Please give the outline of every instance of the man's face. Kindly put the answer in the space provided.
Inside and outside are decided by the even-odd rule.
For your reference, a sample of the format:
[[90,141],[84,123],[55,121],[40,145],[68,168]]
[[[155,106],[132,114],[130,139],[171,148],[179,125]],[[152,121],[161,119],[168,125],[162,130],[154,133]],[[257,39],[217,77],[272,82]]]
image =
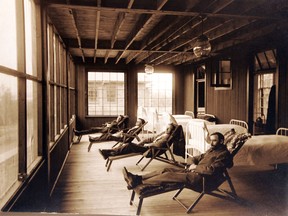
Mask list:
[[137,119],[136,124],[136,126],[141,126],[142,125],[142,121],[139,119]]
[[122,116],[118,116],[116,121],[119,122],[122,120]]
[[221,144],[221,141],[220,141],[218,136],[216,135],[211,135],[210,138],[211,143],[210,143],[213,148],[214,148],[220,144]]

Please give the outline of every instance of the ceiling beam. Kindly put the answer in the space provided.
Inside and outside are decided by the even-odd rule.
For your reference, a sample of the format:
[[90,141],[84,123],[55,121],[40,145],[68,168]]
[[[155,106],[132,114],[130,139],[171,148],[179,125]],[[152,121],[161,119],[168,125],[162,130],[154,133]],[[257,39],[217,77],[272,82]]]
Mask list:
[[[224,35],[232,32],[238,29],[250,24],[257,20],[238,20],[236,21],[235,19],[223,20],[219,26],[219,20],[213,19],[208,18],[203,25],[206,29],[203,33],[211,39],[209,40],[214,40]],[[185,38],[191,38],[185,41],[181,40],[173,44],[169,47],[166,47],[166,49],[172,50],[181,48],[183,46],[182,50],[185,52],[185,51],[193,49],[193,44],[195,43],[197,36],[201,34],[201,30],[197,24],[196,24],[190,29],[194,30],[187,33],[189,34],[185,34]],[[167,54],[162,54],[152,59],[152,63],[153,62],[157,61],[158,62],[153,64],[162,64],[168,61],[174,57],[170,56],[167,60],[164,56]],[[251,5],[246,5],[246,9],[241,14],[247,13],[254,9],[258,6],[253,3],[249,4]],[[221,10],[227,6],[231,3],[231,1],[227,1],[225,5],[219,6],[216,8],[214,12],[217,12]],[[222,29],[220,33],[219,29]],[[194,29],[197,27],[199,29]],[[210,33],[213,32],[213,35]],[[158,60],[162,58],[162,60]]]
[[[95,43],[94,58],[94,64],[96,61],[96,56],[98,44],[98,36],[99,32],[100,18],[100,11],[97,11],[96,17],[96,21],[95,34]],[[100,6],[101,4],[101,0],[97,0],[97,6]]]
[[[136,38],[145,28],[145,27],[149,25],[149,23],[153,21],[153,19],[155,16],[154,14],[150,15],[142,14],[139,19],[139,20],[135,26],[132,30],[126,42],[127,42],[126,49],[131,45]],[[161,10],[162,7],[166,4],[168,0],[163,0],[158,4],[157,5],[157,11]],[[116,63],[120,60],[123,55],[125,51],[121,52],[119,52],[116,59]],[[161,19],[160,16],[159,19]]]
[[280,19],[276,17],[257,16],[232,14],[221,13],[195,12],[189,11],[185,12],[181,11],[167,11],[163,10],[141,9],[137,9],[133,8],[133,9],[124,8],[102,7],[93,6],[79,5],[74,5],[70,4],[70,5],[65,4],[51,3],[46,3],[46,4],[49,8],[72,9],[85,10],[89,10],[105,12],[121,12],[135,14],[145,14],[163,16],[171,15],[174,16],[186,16],[191,17],[196,16],[203,15],[211,17],[233,18],[242,19]]
[[[242,34],[238,34],[237,38],[233,37],[232,38],[221,43],[221,42],[218,43],[213,45],[213,53],[215,53],[215,54],[220,51],[226,49],[251,41],[269,34],[274,31],[275,31],[275,24],[271,23],[273,24],[267,25],[263,25],[263,27],[255,29],[254,25],[250,26],[249,31],[247,30],[249,29],[243,29]],[[186,61],[186,65],[187,64],[194,62],[198,58],[194,56],[196,55],[187,55]],[[182,58],[174,58],[174,61],[175,65],[183,64],[180,62]],[[256,25],[259,26],[259,24]]]
[[[122,25],[125,19],[126,15],[126,13],[124,12],[120,12],[118,15],[118,17],[113,29],[114,29],[111,37],[111,48],[113,48],[115,43],[117,39],[117,36]],[[130,9],[131,9],[132,6],[134,2],[134,0],[129,0],[129,2],[127,8]],[[105,57],[105,64],[107,63],[109,56],[109,51],[107,51]]]
[[[82,55],[82,61],[85,62],[85,58],[83,49],[82,48],[80,35],[78,29],[76,19],[77,21],[77,14],[73,9],[69,8],[68,7],[69,11],[69,12],[71,16],[74,30],[75,30],[76,36],[78,42],[78,46],[81,51]],[[67,4],[70,5],[70,0],[66,0]]]
[[[159,49],[170,43],[178,38],[182,35],[184,35],[189,32],[193,31],[195,27],[197,27],[203,20],[203,18],[199,20],[199,16],[196,16],[183,23],[183,20],[182,22],[183,24],[177,26],[177,28],[173,30],[170,34],[169,36],[165,35],[165,38],[162,38],[158,40],[158,42],[150,49]],[[213,14],[217,13],[235,1],[233,0],[225,0],[227,1],[222,1],[220,5],[219,1],[216,5],[213,0],[212,4],[206,5],[202,5],[202,7],[205,7],[205,10],[209,9]],[[142,55],[142,59],[140,58],[136,59],[136,64],[138,61],[138,63],[144,60]],[[205,17],[204,20],[208,17],[202,14],[201,13],[201,17]],[[199,8],[200,11],[204,11],[204,8]],[[189,37],[188,37],[186,38],[191,38]],[[196,19],[196,24],[195,22]]]

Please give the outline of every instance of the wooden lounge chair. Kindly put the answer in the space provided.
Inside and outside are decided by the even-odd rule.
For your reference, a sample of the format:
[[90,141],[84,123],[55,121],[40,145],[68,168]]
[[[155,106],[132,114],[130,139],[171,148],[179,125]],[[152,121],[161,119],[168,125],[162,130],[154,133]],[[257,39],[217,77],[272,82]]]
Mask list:
[[[107,133],[115,133],[121,130],[128,127],[127,126],[129,121],[129,117],[127,116],[123,116],[123,118],[118,123],[116,126],[116,127],[111,128],[107,127],[108,129]],[[97,126],[95,130],[92,128],[88,130],[79,131],[76,133],[74,129],[75,142],[74,140],[73,142],[74,144],[78,144],[80,142],[83,135],[93,134],[94,133],[99,132],[99,128]],[[108,124],[108,122],[103,125],[104,128],[104,125]]]
[[[181,125],[177,125],[175,129],[166,143],[166,146],[161,148],[151,146],[149,150],[143,154],[143,155],[140,159],[136,164],[136,165],[140,165],[140,162],[146,157],[150,158],[146,164],[141,168],[141,172],[142,171],[155,159],[159,161],[160,161],[174,165],[184,167],[184,165],[178,162],[175,158],[172,150],[173,144],[176,144],[176,142],[182,142],[184,148],[185,146],[185,139],[183,129]],[[169,156],[167,154],[168,152]]]
[[[109,156],[106,161],[107,172],[110,168],[113,161],[129,157],[141,155],[143,156],[139,159],[136,165],[140,165],[140,163],[145,157],[149,157],[150,158],[148,162],[141,168],[142,172],[154,159],[164,162],[178,166],[185,166],[182,164],[177,162],[171,149],[173,145],[176,141],[179,142],[180,140],[180,136],[181,132],[183,135],[183,130],[181,125],[180,125],[175,128],[175,129],[167,142],[165,147],[162,148],[150,147],[144,154],[140,153],[133,153],[121,155],[113,156]],[[183,136],[182,134],[182,141],[184,141],[183,145],[185,146],[184,134]],[[167,152],[169,153],[170,157],[168,157]],[[128,143],[130,142],[125,142]]]
[[[136,215],[140,215],[141,210],[144,198],[146,198],[161,194],[172,191],[178,190],[174,196],[173,195],[173,200],[177,201],[186,211],[186,213],[190,213],[204,195],[209,195],[223,199],[238,201],[240,200],[237,194],[231,179],[228,173],[227,169],[231,168],[233,165],[231,167],[227,167],[223,172],[223,178],[219,178],[218,182],[211,187],[211,184],[207,184],[207,179],[205,175],[202,175],[203,183],[203,187],[195,188],[191,188],[189,185],[176,183],[169,183],[162,185],[158,186],[148,185],[139,185],[132,190],[132,194],[130,200],[130,205],[137,205],[137,211]],[[181,201],[178,197],[184,189],[192,190],[199,193],[199,196],[194,200],[190,206],[188,206]],[[238,139],[233,139],[237,144],[230,151],[233,158],[239,150],[244,144],[248,138],[250,134],[238,134]],[[230,190],[228,191],[220,188],[226,181],[229,186]],[[139,198],[138,205],[134,200],[136,193]]]
[[[139,136],[140,132],[142,131],[144,127],[147,123],[148,122],[145,122],[135,130],[131,131],[130,133],[124,132],[122,133],[123,137],[121,141],[117,141],[113,146],[112,148],[117,146],[118,145],[122,145],[120,144],[131,142],[135,139],[137,139],[139,141],[141,140]],[[88,148],[88,152],[90,151],[92,146],[95,142],[91,141],[90,142]],[[124,131],[128,131],[128,129],[124,129],[126,130],[122,130]]]

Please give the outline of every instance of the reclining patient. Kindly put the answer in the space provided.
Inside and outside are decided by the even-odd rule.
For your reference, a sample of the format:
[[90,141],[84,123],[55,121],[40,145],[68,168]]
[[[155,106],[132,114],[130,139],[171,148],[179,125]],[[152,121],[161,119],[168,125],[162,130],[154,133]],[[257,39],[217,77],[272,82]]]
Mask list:
[[84,130],[74,130],[74,134],[77,136],[85,135],[95,133],[100,133],[98,132],[105,133],[109,132],[112,133],[116,133],[119,129],[119,124],[125,117],[123,115],[119,115],[116,119],[110,122],[107,122],[101,126],[97,127],[91,127],[90,129]]
[[114,133],[108,133],[110,132],[103,133],[98,137],[93,137],[89,136],[89,141],[93,143],[95,142],[112,141],[120,141],[120,142],[124,140],[124,138],[128,137],[133,135],[135,131],[145,123],[145,120],[140,118],[138,118],[135,124],[136,125],[129,129],[124,129],[113,134]]
[[223,179],[223,175],[224,169],[233,165],[233,160],[231,155],[224,144],[224,137],[221,133],[217,132],[210,135],[211,147],[203,154],[196,156],[192,158],[192,163],[189,168],[165,168],[161,170],[152,172],[144,175],[135,175],[127,171],[127,170],[124,166],[123,172],[124,178],[127,183],[127,188],[132,189],[140,185],[154,185],[158,186],[167,184],[168,183],[173,183],[186,184],[192,188],[202,188],[203,183],[202,178],[200,174],[204,174],[208,176],[207,183],[212,185],[217,183],[219,179]]
[[169,123],[165,131],[157,135],[157,136],[145,139],[139,143],[138,144],[132,143],[134,142],[126,143],[121,146],[115,148],[109,149],[99,149],[100,154],[102,155],[105,160],[110,156],[122,155],[132,153],[142,153],[146,152],[149,148],[149,146],[162,147],[164,147],[169,139],[171,135],[174,131],[176,127],[177,126],[171,123]]

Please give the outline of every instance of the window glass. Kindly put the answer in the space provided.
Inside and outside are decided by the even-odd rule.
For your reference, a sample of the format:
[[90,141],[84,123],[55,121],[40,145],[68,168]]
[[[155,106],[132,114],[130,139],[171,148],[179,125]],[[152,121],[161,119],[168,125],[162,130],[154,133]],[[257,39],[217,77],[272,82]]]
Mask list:
[[27,81],[27,164],[28,170],[34,161],[35,162],[38,157],[38,106],[37,87],[37,83],[32,81]]
[[125,100],[124,79],[124,72],[88,72],[88,115],[96,115],[107,116],[124,114],[125,109],[125,105],[124,100]]
[[157,110],[159,114],[163,113],[164,112],[172,113],[172,90],[173,84],[172,73],[156,73],[150,74],[142,73],[138,73],[138,107],[152,108]]
[[17,78],[6,75],[0,73],[0,89],[1,87],[0,96],[0,102],[3,106],[0,106],[0,177],[0,200],[15,186],[18,176],[18,107],[17,84]]
[[275,70],[276,66],[276,51],[274,50],[269,50],[267,51],[261,52],[256,54],[255,57],[255,61],[254,59],[255,65],[255,71],[262,71]]
[[255,82],[257,89],[258,90],[254,91],[254,99],[255,97],[254,104],[254,120],[255,120],[259,117],[262,119],[263,123],[266,123],[268,107],[269,95],[272,86],[274,82],[274,74],[272,73],[267,73],[263,74],[257,74],[255,78]]
[[[36,65],[37,59],[37,54],[36,49],[37,51],[36,42],[36,25],[35,20],[31,17],[35,17],[34,6],[33,1],[29,0],[25,0],[24,2],[25,28],[25,47],[26,73],[28,74],[37,76],[37,69]],[[35,57],[33,59],[32,55],[33,56]]]
[[16,1],[6,0],[1,0],[0,3],[0,12],[1,16],[0,21],[0,30],[1,28],[2,32],[0,35],[0,45],[1,49],[0,58],[0,65],[13,69],[17,70],[17,33],[16,28],[17,30],[16,15],[16,7],[15,5]]

